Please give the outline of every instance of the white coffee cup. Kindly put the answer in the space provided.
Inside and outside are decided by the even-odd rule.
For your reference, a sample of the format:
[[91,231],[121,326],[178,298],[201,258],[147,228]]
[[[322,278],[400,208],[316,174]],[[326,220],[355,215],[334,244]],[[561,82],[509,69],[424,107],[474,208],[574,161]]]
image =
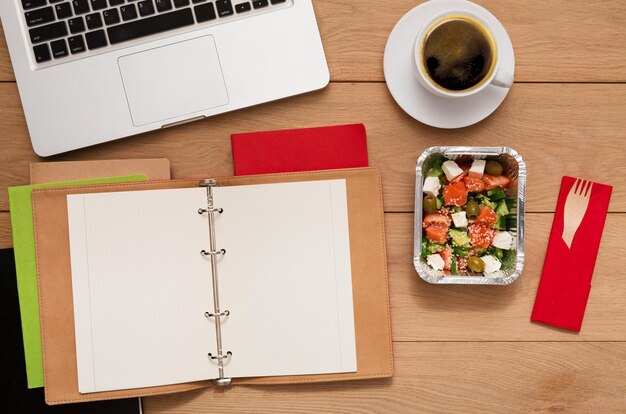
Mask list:
[[[413,59],[414,71],[417,79],[424,89],[437,96],[448,98],[458,98],[470,96],[478,93],[490,85],[507,88],[511,87],[513,83],[513,74],[503,69],[500,64],[500,55],[499,51],[501,47],[498,40],[489,24],[479,16],[473,13],[465,11],[460,11],[450,10],[440,14],[436,15],[423,26],[416,38],[413,50]],[[423,61],[422,53],[424,49],[425,41],[432,31],[442,23],[457,18],[463,18],[481,26],[488,37],[492,48],[493,59],[490,71],[480,82],[470,88],[458,91],[447,89],[433,81],[427,73]]]

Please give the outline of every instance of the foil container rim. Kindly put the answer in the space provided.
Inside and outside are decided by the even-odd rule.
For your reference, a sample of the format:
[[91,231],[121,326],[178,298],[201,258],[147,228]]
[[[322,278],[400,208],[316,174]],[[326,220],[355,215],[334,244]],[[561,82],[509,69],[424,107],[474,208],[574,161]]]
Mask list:
[[[418,158],[416,165],[414,239],[414,267],[419,277],[428,283],[445,285],[450,284],[485,285],[505,286],[511,284],[521,276],[525,262],[524,245],[525,194],[526,186],[526,164],[519,152],[509,147],[465,146],[433,146],[426,149]],[[426,272],[421,257],[421,244],[423,232],[421,227],[422,217],[421,204],[422,184],[422,167],[425,161],[433,154],[441,154],[445,156],[454,155],[485,156],[496,156],[507,155],[514,158],[518,166],[517,217],[517,232],[516,247],[517,251],[514,271],[510,275],[500,278],[494,278],[482,276],[441,276],[432,275]]]

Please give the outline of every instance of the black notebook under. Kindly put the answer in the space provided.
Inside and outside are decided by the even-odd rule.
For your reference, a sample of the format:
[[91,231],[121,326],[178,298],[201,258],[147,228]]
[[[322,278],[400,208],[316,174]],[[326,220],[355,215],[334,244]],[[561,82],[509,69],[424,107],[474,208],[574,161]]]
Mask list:
[[98,413],[136,414],[141,412],[139,399],[135,398],[64,405],[48,406],[44,400],[44,388],[27,389],[26,371],[23,345],[13,249],[1,249],[0,254],[0,316],[3,338],[0,342],[0,397],[3,412],[22,413],[58,413],[62,414],[79,413],[100,414]]

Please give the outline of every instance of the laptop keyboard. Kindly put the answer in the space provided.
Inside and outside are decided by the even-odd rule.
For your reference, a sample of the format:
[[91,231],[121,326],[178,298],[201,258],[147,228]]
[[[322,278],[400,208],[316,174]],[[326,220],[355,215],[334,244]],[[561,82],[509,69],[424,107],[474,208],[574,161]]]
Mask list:
[[255,0],[251,1],[233,0],[37,0],[21,0],[35,61],[40,64],[52,61],[63,61],[73,56],[90,51],[99,52],[116,45],[133,40],[190,26],[224,22],[238,17],[245,17],[249,13],[265,11],[286,4],[289,0]]

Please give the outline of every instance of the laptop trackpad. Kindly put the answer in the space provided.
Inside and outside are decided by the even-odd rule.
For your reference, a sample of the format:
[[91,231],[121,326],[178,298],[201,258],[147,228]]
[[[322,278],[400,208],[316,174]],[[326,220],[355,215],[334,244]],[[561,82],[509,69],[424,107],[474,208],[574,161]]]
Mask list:
[[118,62],[134,126],[141,126],[193,114],[227,104],[229,100],[213,36],[209,35],[178,43],[120,57]]

